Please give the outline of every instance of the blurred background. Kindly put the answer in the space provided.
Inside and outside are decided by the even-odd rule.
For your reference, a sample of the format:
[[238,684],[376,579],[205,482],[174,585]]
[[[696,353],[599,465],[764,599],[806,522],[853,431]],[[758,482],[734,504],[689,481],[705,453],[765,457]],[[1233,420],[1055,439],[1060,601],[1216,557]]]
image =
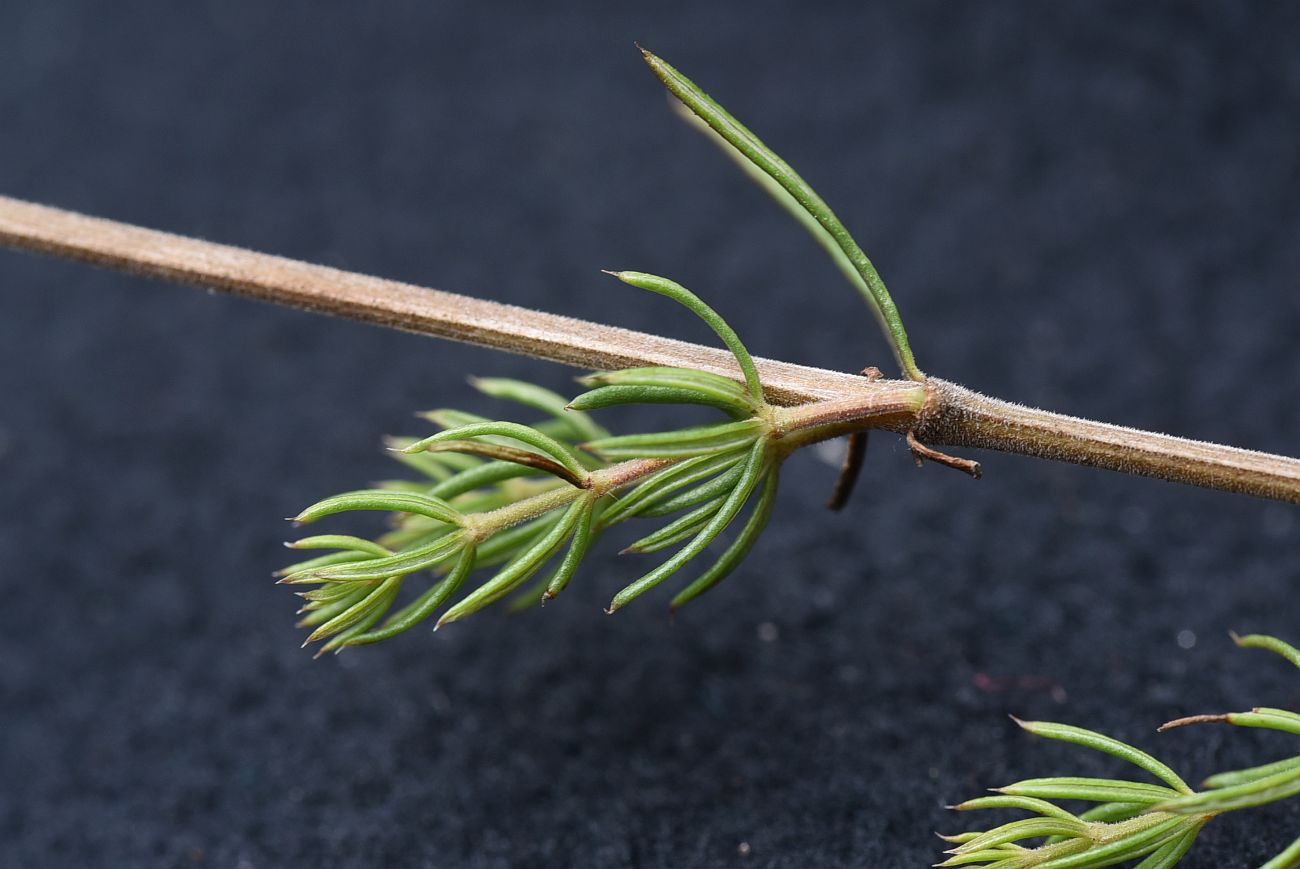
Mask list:
[[[938,857],[933,831],[965,828],[941,806],[1028,775],[1118,773],[1115,764],[1018,734],[1004,714],[1069,721],[1137,741],[1191,776],[1281,757],[1281,738],[1202,728],[1155,737],[1154,725],[1178,714],[1300,702],[1300,675],[1259,653],[1233,652],[1226,631],[1269,631],[1300,642],[1297,508],[989,453],[981,483],[930,465],[918,471],[894,437],[875,437],[857,497],[841,515],[822,511],[838,457],[796,456],[770,531],[741,572],[670,621],[664,591],[610,618],[600,608],[641,566],[604,547],[553,606],[514,617],[492,610],[460,625],[313,662],[293,624],[296,598],[271,583],[290,515],[319,497],[395,473],[379,446],[383,433],[423,433],[411,412],[442,405],[498,413],[465,383],[466,374],[516,376],[568,391],[573,373],[560,367],[0,250],[0,863],[9,866],[926,866]],[[1072,414],[1296,455],[1300,444],[1300,8],[1289,4],[797,4],[153,3],[47,2],[0,5],[0,192],[169,231],[696,341],[710,336],[675,306],[611,281],[598,268],[640,269],[673,276],[715,304],[758,354],[844,370],[891,363],[866,309],[808,238],[697,134],[675,120],[631,43],[637,39],[694,78],[798,168],[836,208],[890,283],[923,369],[982,391]],[[1255,866],[1300,831],[1300,804],[1212,824],[1187,866]]]

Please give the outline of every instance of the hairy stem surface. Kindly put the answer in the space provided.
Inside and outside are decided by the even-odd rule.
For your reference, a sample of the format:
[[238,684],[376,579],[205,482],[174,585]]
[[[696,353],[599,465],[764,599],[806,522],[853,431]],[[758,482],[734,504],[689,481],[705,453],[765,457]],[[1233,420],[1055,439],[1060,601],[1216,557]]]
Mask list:
[[[0,196],[0,245],[64,257],[155,278],[207,288],[592,369],[612,369],[656,365],[699,369],[741,380],[741,374],[730,354],[722,350],[321,266],[92,217]],[[1300,460],[1135,430],[1033,409],[986,397],[933,377],[921,383],[868,378],[770,360],[756,360],[767,399],[787,406],[832,401],[842,417],[837,434],[868,427],[908,432],[931,444],[981,448],[1076,463],[1300,504]],[[833,405],[821,403],[813,413],[830,413]]]

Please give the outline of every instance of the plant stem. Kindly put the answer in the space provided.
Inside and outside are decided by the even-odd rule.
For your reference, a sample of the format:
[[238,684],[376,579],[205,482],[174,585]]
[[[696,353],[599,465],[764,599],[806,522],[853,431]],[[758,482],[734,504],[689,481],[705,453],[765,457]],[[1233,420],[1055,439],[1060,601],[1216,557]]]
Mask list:
[[[87,262],[145,276],[202,287],[592,369],[610,369],[654,365],[694,368],[741,380],[741,374],[730,354],[723,350],[334,269],[92,217],[0,196],[0,244]],[[1105,468],[1300,504],[1300,460],[1135,430],[1037,410],[989,398],[934,377],[923,382],[876,379],[762,359],[756,361],[767,398],[789,406],[834,399],[846,432],[854,420],[869,419],[867,426],[912,433],[929,444],[990,449]],[[898,412],[880,415],[883,407],[900,407]]]
[[[403,330],[531,356],[595,371],[654,365],[696,368],[740,379],[740,372],[729,352],[629,330],[364,275],[87,216],[0,196],[0,245],[46,253],[153,278],[202,287]],[[758,365],[769,399],[785,404],[874,392],[864,378],[765,360]]]
[[990,398],[936,378],[927,379],[932,401],[914,432],[923,440],[953,447],[976,447],[1052,459],[1300,504],[1300,461],[1292,458],[1154,433],[1033,409],[1002,400]]

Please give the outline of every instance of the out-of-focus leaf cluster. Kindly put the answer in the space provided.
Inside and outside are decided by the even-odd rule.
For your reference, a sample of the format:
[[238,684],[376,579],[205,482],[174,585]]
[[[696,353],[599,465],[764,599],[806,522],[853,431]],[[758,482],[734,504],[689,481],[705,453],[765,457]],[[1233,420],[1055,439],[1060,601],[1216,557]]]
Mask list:
[[[938,866],[965,866],[992,869],[1094,869],[1130,863],[1140,869],[1166,869],[1179,863],[1192,847],[1203,826],[1220,813],[1259,806],[1300,794],[1300,755],[1260,766],[1213,775],[1203,782],[1201,791],[1192,790],[1173,770],[1142,750],[1099,733],[1054,722],[1016,722],[1038,736],[1083,746],[1126,760],[1157,781],[1071,777],[1028,779],[995,790],[995,796],[980,797],[952,807],[956,810],[1020,810],[1031,815],[986,830],[941,837],[954,846]],[[1160,730],[1208,722],[1274,729],[1300,736],[1300,715],[1283,709],[1260,707],[1249,712],[1193,716],[1167,723]],[[1234,638],[1240,646],[1269,649],[1300,666],[1300,651],[1276,638],[1256,635]],[[1300,865],[1300,838],[1259,868],[1291,869]]]

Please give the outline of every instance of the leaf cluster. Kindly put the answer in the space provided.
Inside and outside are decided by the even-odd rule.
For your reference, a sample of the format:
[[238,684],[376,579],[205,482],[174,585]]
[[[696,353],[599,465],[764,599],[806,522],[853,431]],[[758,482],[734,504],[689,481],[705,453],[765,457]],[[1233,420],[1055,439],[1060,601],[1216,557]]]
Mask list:
[[[940,866],[986,867],[992,869],[1098,869],[1138,860],[1137,869],[1166,869],[1182,861],[1207,823],[1222,813],[1260,806],[1300,794],[1300,754],[1257,767],[1212,775],[1195,791],[1167,765],[1139,749],[1103,734],[1064,724],[1016,721],[1023,729],[1040,736],[1085,747],[1126,761],[1156,781],[1075,777],[1054,777],[1023,780],[994,790],[995,795],[973,799],[952,807],[958,811],[999,809],[1024,811],[1030,815],[989,829],[941,837],[954,846]],[[1272,729],[1300,736],[1300,715],[1287,710],[1261,707],[1248,712],[1193,716],[1166,723],[1160,730],[1208,722]],[[1239,646],[1271,650],[1300,667],[1300,651],[1276,638],[1257,635],[1233,637]],[[1289,869],[1300,866],[1299,838],[1259,869]]]
[[[623,550],[648,554],[678,547],[664,561],[617,592],[608,607],[611,613],[662,583],[714,545],[748,508],[748,514],[719,556],[672,599],[674,609],[703,594],[727,577],[751,550],[772,514],[783,458],[798,445],[849,432],[842,420],[824,419],[792,439],[781,410],[766,403],[756,367],[738,336],[714,310],[676,282],[639,272],[617,272],[621,281],[677,300],[706,322],[733,354],[744,382],[685,368],[646,368],[594,373],[581,381],[587,390],[568,401],[537,386],[509,380],[474,380],[481,391],[543,415],[529,424],[485,418],[459,410],[439,409],[421,415],[441,430],[432,435],[389,442],[417,478],[389,481],[375,488],[336,495],[311,506],[294,519],[301,525],[347,511],[376,510],[392,514],[392,530],[374,540],[335,533],[311,536],[286,544],[296,550],[325,552],[280,570],[281,583],[306,587],[300,625],[311,629],[307,642],[323,641],[322,651],[384,640],[427,620],[468,583],[470,590],[441,613],[437,625],[459,620],[508,597],[513,608],[551,599],[565,589],[594,542],[616,525],[635,518],[662,519],[664,523]],[[786,163],[725,109],[664,60],[642,50],[649,68],[709,135],[814,236],[872,308],[906,376],[921,380],[901,319],[877,271],[826,202]],[[717,422],[660,432],[611,435],[587,413],[630,404],[691,404],[712,407],[724,416]],[[409,578],[429,573],[433,582],[398,607]]]
[[[501,378],[471,381],[483,393],[543,415],[529,424],[489,419],[449,408],[419,414],[441,430],[427,437],[390,439],[390,449],[418,478],[386,481],[375,488],[334,495],[307,508],[293,520],[302,525],[348,511],[377,510],[392,514],[391,530],[374,540],[339,534],[314,535],[286,544],[294,550],[332,550],[280,570],[280,583],[306,587],[300,625],[311,629],[307,642],[325,640],[321,651],[377,642],[405,631],[429,618],[470,580],[472,588],[439,616],[437,626],[459,620],[508,597],[514,609],[553,599],[565,589],[595,541],[615,526],[636,518],[658,519],[662,524],[626,547],[625,552],[653,553],[678,547],[669,557],[616,593],[608,609],[611,613],[649,591],[705,552],[750,506],[738,533],[717,558],[671,600],[674,608],[693,600],[728,576],[751,550],[772,512],[784,452],[774,409],[765,402],[753,361],[735,332],[694,294],[672,281],[641,273],[617,273],[622,281],[674,299],[706,321],[732,351],[745,383],[691,369],[656,367],[594,373],[579,381],[588,389],[570,400],[535,385]],[[703,405],[721,412],[719,421],[659,433],[612,435],[587,412],[646,403]],[[406,580],[427,572],[434,580],[401,607],[394,608]]]

